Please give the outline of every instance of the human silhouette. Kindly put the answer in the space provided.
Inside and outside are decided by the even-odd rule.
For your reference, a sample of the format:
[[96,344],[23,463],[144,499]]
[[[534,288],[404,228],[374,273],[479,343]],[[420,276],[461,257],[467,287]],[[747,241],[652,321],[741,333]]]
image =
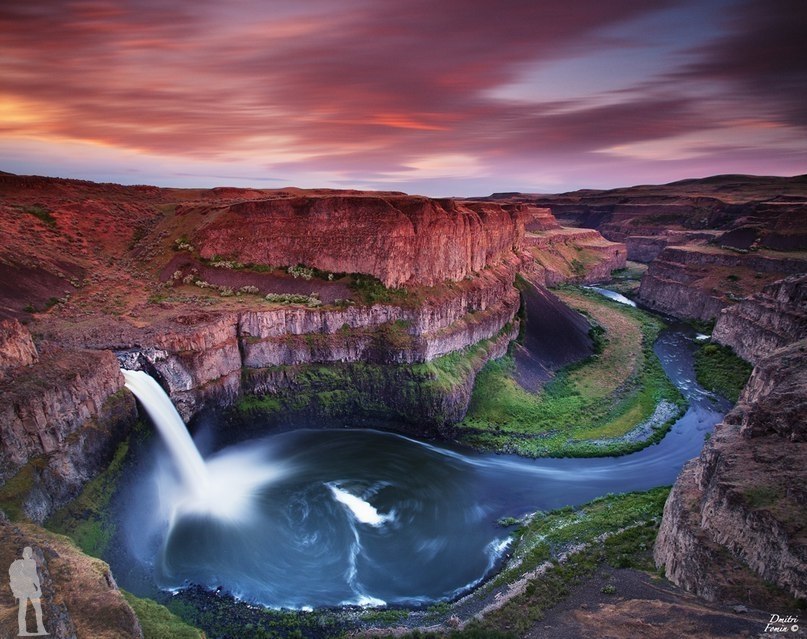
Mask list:
[[[19,599],[18,623],[19,631],[18,636],[36,636],[48,634],[44,627],[40,600],[41,596],[41,589],[36,562],[32,557],[32,551],[31,547],[25,547],[22,554],[23,558],[15,560],[9,568],[10,584],[15,598]],[[37,632],[31,634],[27,630],[27,615],[28,599],[32,604],[35,612],[37,624]]]

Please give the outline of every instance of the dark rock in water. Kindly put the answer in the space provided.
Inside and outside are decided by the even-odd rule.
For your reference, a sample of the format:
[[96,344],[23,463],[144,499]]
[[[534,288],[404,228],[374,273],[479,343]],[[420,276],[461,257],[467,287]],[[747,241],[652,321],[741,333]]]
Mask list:
[[552,376],[552,372],[564,366],[579,361],[593,353],[593,343],[589,333],[591,327],[585,317],[571,309],[544,287],[525,282],[522,288],[522,298],[526,317],[523,340],[515,349],[516,379],[525,390],[535,391]]

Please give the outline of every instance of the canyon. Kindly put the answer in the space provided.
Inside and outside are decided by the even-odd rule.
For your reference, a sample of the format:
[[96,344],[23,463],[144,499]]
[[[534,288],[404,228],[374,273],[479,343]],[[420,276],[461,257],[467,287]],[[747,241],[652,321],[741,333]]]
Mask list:
[[[539,292],[529,299],[553,331],[553,312],[576,333],[584,357],[587,320],[564,306],[547,287],[605,282],[634,262],[647,265],[635,298],[644,307],[680,319],[714,324],[713,338],[756,366],[739,402],[676,482],[664,512],[654,557],[672,583],[707,599],[740,601],[746,591],[763,592],[765,579],[797,597],[805,598],[804,481],[805,344],[807,324],[807,180],[727,176],[655,186],[554,195],[500,194],[474,199],[432,199],[403,193],[288,189],[172,189],[0,174],[0,222],[5,233],[0,253],[0,507],[12,521],[0,522],[6,538],[33,539],[50,557],[63,556],[92,572],[91,559],[71,555],[37,526],[73,500],[112,461],[116,450],[136,428],[141,409],[125,388],[119,367],[143,370],[159,381],[187,422],[205,411],[236,407],[243,416],[282,426],[290,414],[333,424],[384,425],[415,436],[448,440],[468,410],[477,374],[488,361],[502,357],[523,328],[521,280]],[[129,637],[141,632],[110,576],[85,588],[111,591],[104,600]],[[71,621],[79,604],[68,603],[53,615],[65,621],[55,636],[67,636],[87,620]],[[10,602],[4,599],[0,624],[11,623]],[[569,359],[545,360],[548,376]]]
[[[518,332],[520,295],[514,284],[519,271],[538,285],[602,281],[624,264],[625,250],[594,232],[562,230],[548,210],[528,206],[432,199],[395,193],[232,189],[186,190],[131,187],[2,174],[0,217],[7,232],[0,258],[6,277],[0,291],[0,312],[4,317],[0,362],[4,377],[2,442],[3,480],[15,487],[15,499],[28,517],[39,523],[75,496],[77,489],[106,463],[138,414],[116,366],[146,370],[162,383],[186,421],[206,408],[231,406],[244,397],[274,397],[319,416],[401,420],[414,433],[436,435],[465,416],[476,372],[491,358],[500,357]],[[472,350],[449,379],[429,365],[437,358]],[[272,402],[251,403],[252,409],[283,415]]]

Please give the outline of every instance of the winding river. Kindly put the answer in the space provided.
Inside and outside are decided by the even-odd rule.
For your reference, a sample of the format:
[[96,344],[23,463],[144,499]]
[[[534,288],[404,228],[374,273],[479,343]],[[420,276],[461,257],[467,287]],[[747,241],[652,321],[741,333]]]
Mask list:
[[607,493],[641,490],[672,483],[685,462],[699,454],[705,437],[728,409],[727,403],[703,390],[694,380],[692,357],[694,333],[684,326],[673,326],[663,332],[654,347],[666,373],[687,398],[690,407],[661,442],[631,455],[613,458],[553,459],[530,460],[512,456],[484,454],[372,430],[296,430],[241,442],[205,455],[215,490],[216,476],[235,478],[252,487],[246,497],[226,488],[216,512],[177,507],[175,469],[157,438],[136,452],[110,510],[117,521],[117,537],[107,557],[121,586],[143,596],[196,584],[212,589],[221,588],[246,601],[275,608],[397,604],[416,605],[455,597],[489,576],[509,544],[508,530],[495,523],[502,517],[580,504]]

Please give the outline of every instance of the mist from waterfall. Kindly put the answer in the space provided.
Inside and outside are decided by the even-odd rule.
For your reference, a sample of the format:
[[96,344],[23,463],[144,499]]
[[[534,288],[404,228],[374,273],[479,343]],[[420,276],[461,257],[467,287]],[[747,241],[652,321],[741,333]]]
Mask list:
[[173,467],[159,476],[161,508],[167,520],[173,523],[178,514],[199,513],[230,520],[243,519],[250,515],[254,495],[261,487],[282,474],[285,466],[281,463],[270,463],[255,451],[241,450],[213,456],[207,460],[203,459],[171,400],[156,380],[145,372],[121,369],[126,387],[138,398],[158,430],[170,454]]

